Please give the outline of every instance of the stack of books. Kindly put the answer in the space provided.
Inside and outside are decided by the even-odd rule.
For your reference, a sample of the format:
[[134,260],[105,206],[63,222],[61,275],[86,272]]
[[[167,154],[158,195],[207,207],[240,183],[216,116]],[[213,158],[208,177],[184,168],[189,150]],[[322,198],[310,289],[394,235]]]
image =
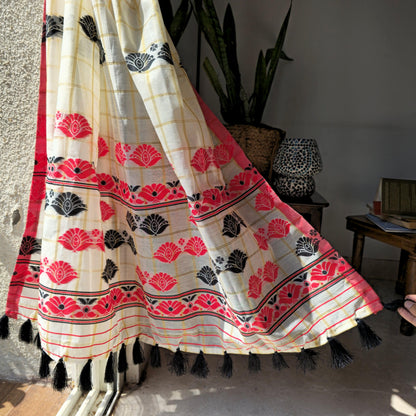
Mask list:
[[416,180],[412,180],[381,178],[376,196],[373,201],[373,203],[368,205],[370,213],[366,217],[387,232],[416,233]]

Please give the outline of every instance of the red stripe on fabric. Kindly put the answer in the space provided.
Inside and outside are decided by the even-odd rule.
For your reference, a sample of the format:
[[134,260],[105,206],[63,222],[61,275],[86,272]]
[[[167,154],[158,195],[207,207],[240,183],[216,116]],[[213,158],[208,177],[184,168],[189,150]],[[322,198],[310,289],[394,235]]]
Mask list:
[[370,305],[372,305],[370,309],[373,314],[377,313],[384,308],[379,298],[368,283],[358,274],[355,270],[347,279],[349,283],[353,286],[364,300]]
[[[27,212],[33,216],[33,222],[27,221],[24,236],[29,236],[36,237],[36,232],[39,220],[39,217],[42,206],[42,200],[37,199],[40,192],[43,196],[45,189],[45,174],[47,165],[46,142],[46,91],[47,87],[46,82],[46,43],[42,41],[41,47],[40,76],[39,95],[35,152],[35,158],[37,162],[34,167],[34,176],[32,180],[28,209]],[[18,315],[19,307],[19,301],[23,288],[14,287],[9,288],[5,312],[8,317],[16,319]],[[45,22],[46,14],[46,4],[44,4],[44,10],[43,17]],[[41,187],[41,192],[39,191],[38,187]]]
[[230,207],[235,205],[239,202],[240,202],[259,188],[265,181],[263,178],[249,189],[243,193],[238,197],[231,201],[202,216],[193,217],[197,222],[201,222],[207,219],[217,215]]

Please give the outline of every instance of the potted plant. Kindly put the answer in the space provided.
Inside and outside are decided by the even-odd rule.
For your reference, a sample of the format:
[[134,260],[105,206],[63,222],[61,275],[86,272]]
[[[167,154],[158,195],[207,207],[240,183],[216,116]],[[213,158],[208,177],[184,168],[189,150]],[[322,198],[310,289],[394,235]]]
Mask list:
[[289,8],[282,25],[274,47],[269,49],[264,53],[260,50],[257,61],[253,92],[248,95],[242,84],[237,54],[237,46],[235,22],[230,4],[228,4],[225,13],[222,28],[212,0],[194,0],[194,11],[199,25],[215,57],[217,64],[223,75],[223,82],[221,82],[217,72],[208,57],[204,61],[203,66],[219,98],[221,109],[221,114],[230,132],[240,145],[247,156],[267,180],[271,180],[272,172],[272,162],[276,153],[279,141],[286,134],[281,130],[267,126],[262,123],[263,114],[272,86],[280,59],[291,60],[283,51],[283,46],[288,26],[292,4]]

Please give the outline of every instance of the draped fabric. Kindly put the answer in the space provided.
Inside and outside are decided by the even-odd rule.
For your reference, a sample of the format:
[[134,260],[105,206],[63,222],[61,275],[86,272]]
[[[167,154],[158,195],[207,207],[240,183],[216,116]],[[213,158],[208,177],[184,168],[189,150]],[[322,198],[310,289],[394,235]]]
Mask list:
[[247,158],[231,136],[193,90],[164,26],[157,0],[47,0],[42,45],[41,76],[35,163],[26,228],[9,291],[6,313],[9,317],[30,319],[39,331],[42,348],[52,359],[79,362],[92,358],[105,360],[110,353],[135,340],[169,349],[200,353],[271,354],[275,352],[297,352],[324,344],[332,337],[357,325],[357,320],[380,310],[382,306],[376,294],[355,270],[296,212],[282,202]]

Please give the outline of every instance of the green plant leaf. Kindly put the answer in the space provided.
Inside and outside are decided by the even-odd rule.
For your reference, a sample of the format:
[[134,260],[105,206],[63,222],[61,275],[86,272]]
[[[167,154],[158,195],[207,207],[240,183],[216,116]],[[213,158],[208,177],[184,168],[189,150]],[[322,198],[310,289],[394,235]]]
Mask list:
[[224,17],[223,27],[224,39],[226,46],[227,56],[230,68],[237,80],[237,82],[240,82],[241,77],[238,63],[237,54],[237,46],[236,33],[235,22],[230,4],[228,4],[226,10]]
[[173,18],[173,10],[172,5],[170,0],[159,0],[159,4],[161,11],[164,23],[167,28],[169,28],[172,22]]
[[229,99],[225,93],[223,89],[219,80],[218,75],[208,58],[206,58],[203,63],[203,66],[208,76],[211,83],[219,98],[221,107],[221,111],[224,118],[224,114],[229,114],[231,106]]
[[295,59],[288,57],[290,56],[286,56],[288,55],[282,50],[280,55],[280,59],[282,59],[288,61],[292,61]]
[[188,24],[190,17],[192,13],[192,8],[188,0],[182,0],[173,18],[169,27],[169,32],[171,37],[174,44],[177,45],[185,30]]
[[255,119],[253,120],[257,125],[261,121],[275,75],[281,55],[284,42],[286,35],[291,12],[292,7],[292,3],[291,3],[282,25],[274,48],[266,52],[266,58],[267,66],[264,90],[262,96],[256,96],[251,105],[250,114],[255,115]]
[[250,123],[256,124],[260,124],[261,115],[258,114],[259,108],[258,102],[264,96],[266,87],[267,65],[267,59],[264,55],[262,51],[260,51],[259,54],[256,67],[254,90],[252,95],[250,98],[250,109],[249,111]]

